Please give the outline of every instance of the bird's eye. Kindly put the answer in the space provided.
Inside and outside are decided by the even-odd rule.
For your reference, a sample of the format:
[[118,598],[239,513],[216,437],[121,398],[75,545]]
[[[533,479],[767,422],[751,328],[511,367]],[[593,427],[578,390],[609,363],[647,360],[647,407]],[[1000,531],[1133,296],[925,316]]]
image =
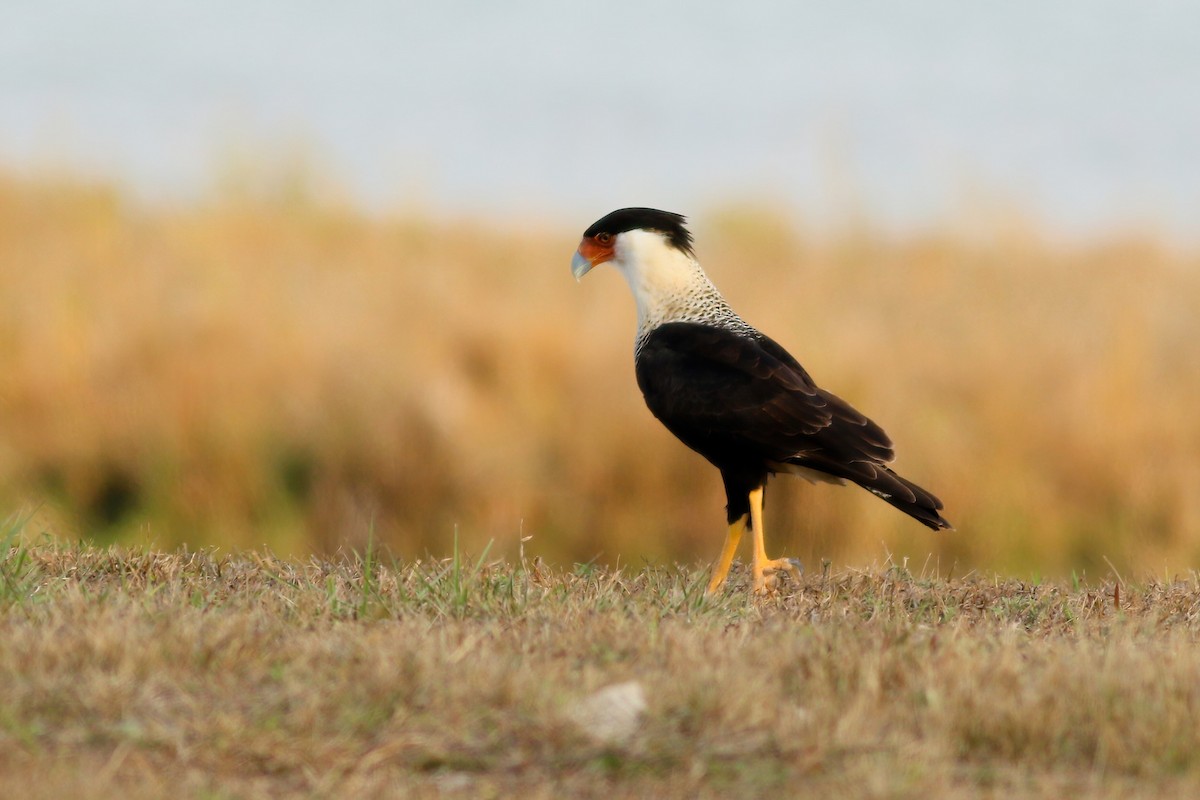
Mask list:
[[612,235],[607,232],[603,232],[596,236],[597,241],[602,244],[609,244],[612,239]]

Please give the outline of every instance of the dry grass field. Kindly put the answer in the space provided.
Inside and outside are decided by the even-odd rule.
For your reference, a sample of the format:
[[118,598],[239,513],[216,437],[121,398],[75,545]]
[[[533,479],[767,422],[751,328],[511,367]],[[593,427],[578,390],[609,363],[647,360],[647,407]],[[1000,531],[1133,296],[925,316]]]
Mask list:
[[380,561],[371,549],[355,558],[284,560],[254,552],[224,557],[210,551],[166,553],[43,542],[22,545],[17,522],[9,521],[0,556],[0,796],[29,798],[512,797],[1038,797],[1143,798],[1195,796],[1200,790],[1200,588],[1195,577],[1168,582],[1078,584],[915,574],[901,565],[811,573],[766,600],[752,601],[740,571],[725,594],[706,600],[703,569],[576,567],[573,571],[476,557],[417,562]]
[[[600,269],[577,286],[567,266],[586,219],[569,229],[536,220],[433,220],[417,210],[370,214],[344,203],[302,172],[231,179],[204,202],[147,207],[113,186],[68,177],[0,175],[0,510],[34,514],[26,533],[155,547],[262,547],[292,558],[363,547],[371,534],[397,557],[445,557],[455,536],[471,550],[514,559],[519,541],[552,564],[640,565],[711,559],[723,535],[723,497],[715,470],[674,441],[646,412],[634,383],[631,353],[634,311],[617,274]],[[1185,574],[1200,558],[1200,367],[1200,254],[1134,233],[1063,243],[1018,220],[983,216],[923,234],[888,236],[862,223],[818,235],[798,221],[747,208],[689,209],[701,259],[736,308],[796,354],[821,384],[844,396],[883,424],[896,441],[901,472],[941,495],[957,531],[936,536],[863,492],[776,480],[766,502],[771,549],[839,569],[893,558],[959,576],[974,568],[1035,577],[1112,576],[1106,560],[1128,576]]]

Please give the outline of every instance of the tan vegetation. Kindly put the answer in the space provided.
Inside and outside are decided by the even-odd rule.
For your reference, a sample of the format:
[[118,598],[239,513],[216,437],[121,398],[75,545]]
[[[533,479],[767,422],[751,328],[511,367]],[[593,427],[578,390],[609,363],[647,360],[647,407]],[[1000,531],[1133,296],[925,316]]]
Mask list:
[[[145,207],[108,184],[0,175],[0,506],[37,512],[27,531],[158,544],[259,546],[294,555],[364,546],[370,531],[400,556],[445,555],[455,535],[472,550],[513,557],[520,537],[553,563],[714,558],[723,533],[721,486],[714,470],[663,432],[641,404],[631,370],[632,305],[616,274],[600,270],[577,287],[566,268],[583,226],[432,220],[417,212],[374,215],[329,201],[303,179],[251,181],[185,207]],[[1195,344],[1200,335],[1200,257],[1133,234],[1063,245],[1020,225],[980,222],[907,237],[887,236],[864,227],[818,238],[793,221],[749,208],[691,212],[701,258],[736,308],[795,353],[820,382],[877,418],[896,440],[901,472],[941,495],[958,532],[934,535],[864,493],[777,480],[767,497],[771,551],[799,556],[812,568],[906,557],[956,575],[978,567],[1045,574],[1108,573],[1105,557],[1127,574],[1187,570],[1200,554],[1200,379]]]
[[[25,798],[494,797],[1138,797],[1194,796],[1200,788],[1200,650],[1200,589],[1195,580],[1087,586],[912,574],[901,566],[811,574],[765,601],[751,600],[741,572],[725,595],[704,599],[704,570],[579,568],[572,572],[477,559],[377,564],[374,557],[296,562],[250,553],[239,557],[16,543],[10,530],[0,554],[0,796]],[[629,726],[593,731],[594,703],[614,684],[635,685],[646,704]]]

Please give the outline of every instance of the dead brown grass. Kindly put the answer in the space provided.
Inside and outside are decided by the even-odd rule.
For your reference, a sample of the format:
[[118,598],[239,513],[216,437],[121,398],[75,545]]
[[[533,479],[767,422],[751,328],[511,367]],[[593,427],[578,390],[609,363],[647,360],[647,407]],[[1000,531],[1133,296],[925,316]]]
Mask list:
[[[599,272],[577,287],[566,270],[579,230],[434,220],[412,213],[376,216],[321,201],[301,180],[256,193],[243,188],[185,208],[145,208],[113,188],[69,179],[0,177],[0,505],[38,511],[30,528],[106,540],[270,547],[294,555],[365,545],[369,533],[405,555],[446,555],[456,532],[466,547],[514,556],[519,538],[554,562],[710,558],[721,540],[723,497],[714,471],[661,430],[642,405],[631,374],[632,305],[616,275]],[[1200,418],[1194,343],[1200,336],[1200,257],[1133,235],[1064,246],[1018,225],[979,225],[896,239],[864,230],[818,238],[766,212],[729,210],[695,215],[701,259],[737,308],[797,354],[819,381],[872,414],[897,440],[900,471],[942,495],[958,533],[935,536],[863,493],[778,481],[767,504],[773,548],[818,563],[865,563],[889,553],[961,573],[974,566],[1045,574],[1106,573],[1105,556],[1123,572],[1187,570],[1200,554]]]
[[[0,566],[0,795],[16,797],[187,797],[780,796],[933,797],[1188,796],[1200,789],[1200,649],[1200,587],[1195,578],[1121,586],[1118,607],[1113,583],[1086,586],[912,574],[901,566],[812,574],[766,601],[751,601],[741,572],[724,596],[703,598],[705,573],[681,568],[558,571],[540,565],[468,559],[377,564],[373,557],[297,562],[251,553],[240,557],[8,543]],[[630,732],[600,741],[578,722],[578,705],[601,687],[632,680],[645,690],[646,709]]]

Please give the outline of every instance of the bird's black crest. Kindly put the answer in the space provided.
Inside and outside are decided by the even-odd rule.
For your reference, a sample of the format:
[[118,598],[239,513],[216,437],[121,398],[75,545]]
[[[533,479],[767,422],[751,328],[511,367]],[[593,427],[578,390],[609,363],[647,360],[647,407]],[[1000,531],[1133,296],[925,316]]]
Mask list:
[[664,234],[672,246],[694,257],[692,237],[685,225],[687,219],[682,215],[655,209],[635,207],[620,209],[612,212],[592,224],[584,233],[585,238],[604,233],[615,235],[632,230],[645,230],[654,231]]

